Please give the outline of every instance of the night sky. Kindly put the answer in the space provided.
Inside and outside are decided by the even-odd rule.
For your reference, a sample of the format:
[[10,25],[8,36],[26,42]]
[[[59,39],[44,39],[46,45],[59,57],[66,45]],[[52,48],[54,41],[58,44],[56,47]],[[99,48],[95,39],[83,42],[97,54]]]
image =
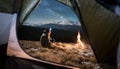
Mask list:
[[[27,19],[24,24],[31,25],[32,24],[33,26],[33,24],[37,25],[38,23],[38,25],[43,24],[55,23],[55,24],[59,22],[67,22],[68,26],[70,22],[70,20],[73,24],[74,22],[73,26],[74,24],[77,25],[79,24],[79,20],[78,19],[76,15],[69,6],[67,6],[55,0],[42,0],[40,4],[38,6],[30,15]],[[78,24],[77,24],[74,23],[78,23]]]

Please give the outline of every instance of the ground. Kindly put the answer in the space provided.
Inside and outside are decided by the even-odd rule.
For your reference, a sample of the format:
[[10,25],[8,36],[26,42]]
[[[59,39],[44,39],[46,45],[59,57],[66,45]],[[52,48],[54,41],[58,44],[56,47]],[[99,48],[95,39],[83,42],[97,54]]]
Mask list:
[[31,41],[21,40],[20,43],[21,47],[23,48],[25,52],[29,54],[29,55],[38,59],[46,60],[47,61],[54,62],[60,64],[72,66],[79,67],[83,69],[101,69],[100,63],[99,65],[97,62],[95,56],[90,47],[89,44],[85,44],[84,42],[84,48],[82,47],[81,46],[79,43],[67,43],[55,42],[51,43],[51,47],[47,48],[46,48],[42,46],[41,46],[39,41]]

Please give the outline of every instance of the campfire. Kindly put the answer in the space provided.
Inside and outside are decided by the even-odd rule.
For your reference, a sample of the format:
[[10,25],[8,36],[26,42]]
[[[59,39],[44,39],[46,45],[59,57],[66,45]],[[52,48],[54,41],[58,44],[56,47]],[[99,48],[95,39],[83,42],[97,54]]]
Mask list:
[[77,46],[81,46],[82,49],[86,48],[85,47],[83,42],[82,44],[80,32],[78,32],[77,37]]

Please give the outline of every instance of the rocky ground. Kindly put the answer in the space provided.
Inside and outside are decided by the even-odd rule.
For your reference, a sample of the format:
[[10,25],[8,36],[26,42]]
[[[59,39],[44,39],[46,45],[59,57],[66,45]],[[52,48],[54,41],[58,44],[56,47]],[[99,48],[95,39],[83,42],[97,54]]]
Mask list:
[[102,66],[101,68],[100,64],[97,63],[95,56],[90,47],[89,44],[85,44],[84,42],[84,47],[83,47],[78,43],[67,43],[55,42],[51,44],[51,47],[47,48],[46,48],[42,46],[41,46],[39,41],[24,41],[26,40],[22,41],[24,40],[20,41],[20,44],[22,48],[23,48],[25,52],[29,54],[29,55],[38,59],[46,60],[47,61],[54,62],[60,64],[72,66],[79,67],[83,69],[102,69]]

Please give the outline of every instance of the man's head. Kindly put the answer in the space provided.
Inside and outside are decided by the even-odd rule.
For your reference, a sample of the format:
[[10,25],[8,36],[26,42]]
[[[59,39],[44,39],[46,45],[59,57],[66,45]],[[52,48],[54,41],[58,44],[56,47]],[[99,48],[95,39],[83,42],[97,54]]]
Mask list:
[[51,32],[51,30],[50,29],[46,29],[42,32],[49,35]]

